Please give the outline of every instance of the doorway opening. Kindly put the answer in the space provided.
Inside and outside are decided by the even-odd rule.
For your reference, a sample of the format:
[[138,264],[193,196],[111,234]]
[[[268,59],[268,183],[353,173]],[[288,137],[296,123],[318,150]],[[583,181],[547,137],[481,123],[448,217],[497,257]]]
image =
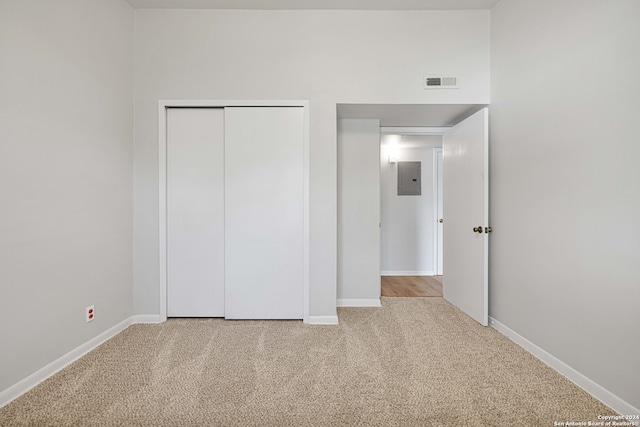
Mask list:
[[438,253],[438,221],[442,216],[438,206],[438,200],[442,200],[442,176],[438,176],[438,171],[443,172],[438,167],[438,155],[442,155],[442,131],[438,129],[416,128],[410,133],[404,133],[394,127],[382,127],[380,138],[380,210],[381,226],[380,231],[381,297],[442,297],[442,269],[439,264],[442,260],[442,252]]
[[[488,223],[488,110],[486,105],[474,104],[337,104],[338,180],[338,306],[381,306],[382,277],[403,277],[402,281],[415,283],[420,278],[442,275],[442,297],[482,324],[488,324],[488,233],[492,230]],[[396,178],[391,187],[398,199],[423,195],[423,176],[411,175],[422,170],[427,163],[431,169],[425,176],[433,177],[439,158],[442,166],[442,212],[438,212],[437,178],[425,186],[431,189],[429,214],[421,214],[417,203],[409,210],[413,217],[396,220],[402,226],[413,223],[413,232],[391,231],[396,225],[381,213],[384,206],[380,189],[385,184],[381,165],[395,164],[395,168],[387,171]],[[400,136],[440,135],[441,146],[432,146],[429,160],[400,159],[398,155],[385,154],[380,146],[382,135]],[[425,222],[430,228],[430,244],[418,246]],[[385,250],[385,238],[399,242],[393,250]],[[396,266],[385,265],[387,257],[398,258]],[[408,162],[402,173],[399,162]],[[412,265],[406,262],[412,258],[418,262]],[[433,152],[441,147],[443,153]],[[439,252],[441,240],[443,251]]]

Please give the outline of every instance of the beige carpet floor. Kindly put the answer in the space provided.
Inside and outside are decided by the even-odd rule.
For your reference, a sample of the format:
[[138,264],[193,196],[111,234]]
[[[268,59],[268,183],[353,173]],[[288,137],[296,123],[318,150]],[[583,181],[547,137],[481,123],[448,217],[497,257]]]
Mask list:
[[117,426],[524,426],[553,426],[555,421],[597,421],[597,416],[615,413],[493,329],[480,326],[441,298],[383,298],[383,308],[339,308],[340,326],[310,326],[297,321],[227,321],[220,319],[172,319],[161,325],[134,325],[0,410],[0,426],[75,426],[94,425]]

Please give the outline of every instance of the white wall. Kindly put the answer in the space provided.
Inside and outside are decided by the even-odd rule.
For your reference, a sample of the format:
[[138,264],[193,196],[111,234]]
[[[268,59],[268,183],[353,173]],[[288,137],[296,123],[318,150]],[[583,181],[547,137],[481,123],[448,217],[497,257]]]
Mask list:
[[[435,229],[434,182],[434,148],[442,146],[442,136],[412,136],[384,135],[381,140],[380,170],[381,176],[381,254],[381,271],[387,275],[432,275],[434,271],[434,233]],[[400,140],[397,150],[398,161],[421,161],[421,186],[422,194],[418,196],[397,196],[397,163],[390,164],[388,160],[390,147],[394,140]]]
[[[132,264],[133,12],[124,0],[62,0],[54,1],[0,1],[0,348],[0,392],[109,328],[132,315]],[[85,307],[95,303],[96,320],[85,324]]]
[[640,328],[640,196],[640,102],[640,47],[640,2],[635,0],[589,1],[563,0],[501,0],[491,13],[492,96],[491,108],[490,213],[493,230],[490,247],[490,315],[636,408],[640,408]]
[[[137,10],[136,15],[135,58],[135,124],[134,295],[136,314],[159,313],[158,266],[158,99],[308,99],[310,105],[310,315],[335,315],[337,263],[336,103],[487,103],[489,96],[489,11],[282,11],[196,10]],[[451,73],[460,77],[461,89],[424,91],[421,82],[424,73]]]
[[379,236],[380,208],[380,172],[378,164],[380,149],[380,129],[379,120],[338,120],[338,180],[337,297],[339,305],[380,305],[380,240]]

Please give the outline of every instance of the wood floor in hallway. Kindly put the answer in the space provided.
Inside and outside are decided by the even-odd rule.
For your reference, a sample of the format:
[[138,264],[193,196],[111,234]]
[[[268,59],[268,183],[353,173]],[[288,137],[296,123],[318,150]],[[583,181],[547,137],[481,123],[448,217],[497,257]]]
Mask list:
[[442,284],[442,276],[381,276],[381,282],[382,296],[387,297],[443,297]]

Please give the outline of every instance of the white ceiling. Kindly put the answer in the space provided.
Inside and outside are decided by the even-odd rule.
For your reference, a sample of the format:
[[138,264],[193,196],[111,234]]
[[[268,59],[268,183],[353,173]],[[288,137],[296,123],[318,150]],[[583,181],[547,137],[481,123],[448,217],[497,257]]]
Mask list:
[[380,143],[381,147],[386,147],[392,145],[394,145],[400,148],[430,148],[442,147],[442,135],[429,135],[425,136],[409,135],[381,134]]
[[489,10],[500,0],[127,0],[132,7],[138,9],[252,9],[297,10]]
[[479,110],[487,105],[473,104],[337,104],[337,115],[339,119],[379,119],[381,127],[441,127],[452,126]]

